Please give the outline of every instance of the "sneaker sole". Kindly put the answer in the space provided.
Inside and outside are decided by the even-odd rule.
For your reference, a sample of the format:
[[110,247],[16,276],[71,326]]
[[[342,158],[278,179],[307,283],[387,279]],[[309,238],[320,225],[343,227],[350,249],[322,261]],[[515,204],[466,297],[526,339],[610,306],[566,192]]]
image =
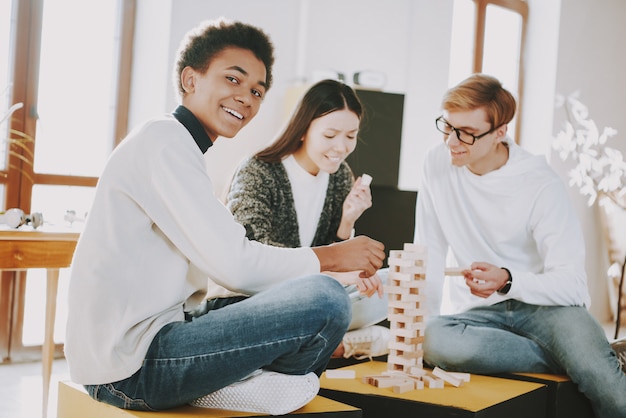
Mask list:
[[279,373],[263,371],[264,372],[247,380],[234,384],[192,401],[189,405],[197,407],[269,414],[274,415],[284,415],[303,407],[316,397],[319,391],[319,379],[315,373],[310,373],[306,375],[287,375]]
[[353,357],[358,360],[380,356],[389,354],[389,346],[390,331],[383,326],[374,325],[362,329],[349,331],[344,337],[343,342],[345,350],[344,357],[346,358]]

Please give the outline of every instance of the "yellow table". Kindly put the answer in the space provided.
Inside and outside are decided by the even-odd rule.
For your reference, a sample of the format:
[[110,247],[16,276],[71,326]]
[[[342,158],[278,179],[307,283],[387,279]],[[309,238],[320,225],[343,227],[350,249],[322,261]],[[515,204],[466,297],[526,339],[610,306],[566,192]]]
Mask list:
[[[184,406],[157,412],[150,412],[127,410],[120,409],[94,400],[88,395],[83,387],[71,382],[59,382],[58,418],[159,418],[197,418],[268,417],[264,414],[232,411]],[[317,396],[310,403],[288,415],[294,415],[304,417],[316,417],[325,418],[321,416],[340,418],[362,418],[362,411],[358,408],[319,396]]]
[[43,400],[42,399],[43,417],[45,418],[47,414],[49,388],[54,352],[54,329],[59,270],[70,266],[79,233],[74,231],[50,230],[15,229],[7,230],[3,228],[0,232],[0,270],[23,270],[31,268],[45,268],[47,272],[45,322],[45,333],[42,354]]
[[324,374],[320,380],[320,395],[362,409],[365,416],[417,416],[442,418],[447,417],[497,418],[504,417],[545,417],[547,397],[547,389],[545,384],[471,374],[471,381],[456,387],[446,384],[443,389],[432,389],[428,388],[400,393],[393,392],[392,388],[381,388],[362,382],[361,379],[366,376],[378,375],[387,370],[387,362],[370,361],[338,369],[354,371],[356,377],[352,379],[330,379]]

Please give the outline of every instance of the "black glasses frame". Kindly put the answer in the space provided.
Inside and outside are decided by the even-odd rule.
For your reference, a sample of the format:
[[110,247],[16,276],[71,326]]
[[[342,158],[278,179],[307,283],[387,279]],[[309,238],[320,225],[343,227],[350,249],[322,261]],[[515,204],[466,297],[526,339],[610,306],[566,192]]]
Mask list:
[[[446,135],[450,135],[454,131],[459,141],[468,145],[472,145],[478,140],[492,133],[499,128],[499,126],[493,128],[487,132],[479,135],[474,135],[463,130],[456,128],[444,119],[442,115],[435,119],[436,129],[440,132]],[[461,133],[471,136],[473,138],[472,142],[468,142],[461,139]],[[439,122],[442,122],[448,126],[451,130],[450,132],[446,132],[439,127]]]

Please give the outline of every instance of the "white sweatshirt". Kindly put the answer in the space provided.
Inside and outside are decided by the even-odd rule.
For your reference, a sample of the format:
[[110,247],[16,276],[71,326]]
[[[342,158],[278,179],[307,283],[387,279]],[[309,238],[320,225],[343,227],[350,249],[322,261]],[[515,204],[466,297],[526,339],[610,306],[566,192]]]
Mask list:
[[207,174],[202,151],[186,127],[169,115],[148,122],[133,132],[114,150],[98,182],[95,199],[76,249],[72,266],[69,293],[69,309],[65,350],[72,380],[81,384],[103,384],[127,378],[139,369],[153,337],[166,324],[184,319],[183,304],[194,292],[206,288],[207,276],[222,287],[247,294],[254,294],[286,279],[320,272],[319,260],[310,248],[281,248],[266,246],[246,239],[244,229],[214,195],[212,184]]
[[481,176],[473,174],[467,167],[452,166],[448,148],[440,143],[427,152],[424,164],[422,186],[419,192],[416,214],[415,242],[426,246],[428,250],[427,272],[429,308],[431,313],[439,313],[444,290],[444,270],[448,248],[460,267],[468,266],[473,262],[482,261],[510,269],[514,283],[506,296],[495,293],[486,299],[471,294],[462,277],[447,278],[448,292],[445,296],[451,303],[451,309],[441,313],[458,313],[477,306],[494,304],[507,299],[514,299],[536,305],[590,306],[585,269],[585,247],[581,229],[563,182],[549,166],[544,157],[533,155],[509,140],[509,158],[505,166]]

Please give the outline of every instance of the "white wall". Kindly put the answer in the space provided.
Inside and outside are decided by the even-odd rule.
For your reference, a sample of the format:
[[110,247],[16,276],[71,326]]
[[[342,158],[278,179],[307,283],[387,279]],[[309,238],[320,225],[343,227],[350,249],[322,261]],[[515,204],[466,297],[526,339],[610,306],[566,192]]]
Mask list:
[[[581,101],[588,106],[591,118],[595,121],[600,129],[609,125],[618,131],[618,135],[610,140],[609,145],[620,150],[626,155],[626,62],[626,50],[623,43],[626,38],[626,28],[623,21],[626,16],[626,3],[622,0],[568,0],[562,2],[558,57],[558,66],[556,76],[556,93],[567,95],[579,89]],[[587,246],[587,269],[593,303],[591,311],[599,319],[609,319],[609,311],[607,306],[606,275],[606,254],[596,206],[589,208],[586,204],[587,199],[574,188],[570,188],[570,194],[580,214]],[[551,159],[552,165],[563,174],[564,181],[568,181],[566,172],[572,166],[561,162],[555,154]],[[561,110],[555,114],[553,133],[558,132],[565,117]]]
[[[131,126],[159,113],[172,111],[177,102],[172,86],[171,73],[176,49],[185,32],[203,20],[223,16],[257,25],[270,35],[276,47],[275,81],[257,117],[234,139],[220,139],[207,154],[207,167],[219,194],[227,183],[238,161],[271,141],[283,122],[285,97],[288,88],[311,79],[314,70],[334,69],[349,76],[359,70],[375,70],[387,74],[386,91],[405,94],[402,150],[399,185],[401,189],[418,190],[420,181],[421,156],[424,149],[440,139],[433,126],[433,119],[438,115],[441,96],[448,87],[449,48],[453,0],[262,0],[239,0],[236,7],[231,3],[214,0],[138,0],[138,16],[132,84]],[[550,157],[550,141],[562,119],[554,113],[554,93],[568,93],[578,88],[600,127],[608,124],[619,130],[622,144],[626,130],[624,114],[626,107],[625,63],[623,43],[626,34],[621,21],[626,14],[626,3],[622,0],[528,0],[530,9],[526,73],[524,117],[520,142],[527,149]],[[592,313],[602,321],[608,318],[603,274],[605,270],[596,214],[582,203],[577,191],[572,189],[571,194],[581,215],[588,248],[588,271],[593,302]],[[552,165],[566,178],[566,168],[552,157]]]
[[[136,95],[133,87],[131,126],[159,112],[170,111],[177,104],[171,82],[171,69],[178,44],[186,32],[202,20],[223,16],[259,26],[271,36],[276,48],[275,81],[257,117],[234,139],[219,139],[206,157],[208,170],[219,194],[227,182],[238,161],[269,143],[280,128],[284,119],[284,98],[288,87],[310,81],[315,71],[331,69],[342,72],[351,78],[354,72],[373,69],[387,75],[386,91],[406,94],[403,130],[403,154],[401,159],[400,188],[416,191],[419,185],[420,151],[438,137],[431,122],[437,115],[440,98],[447,85],[448,49],[450,33],[452,1],[402,0],[383,2],[376,0],[241,0],[235,9],[232,4],[213,0],[139,0],[137,33],[150,33],[136,41],[134,67],[143,66],[133,76],[133,83],[143,83],[142,94]],[[157,17],[162,15],[169,12],[169,21],[164,23]],[[159,85],[164,89],[157,92],[149,91]],[[163,43],[164,33],[170,38]],[[153,36],[153,43],[146,40]],[[165,101],[161,95],[166,92]]]

